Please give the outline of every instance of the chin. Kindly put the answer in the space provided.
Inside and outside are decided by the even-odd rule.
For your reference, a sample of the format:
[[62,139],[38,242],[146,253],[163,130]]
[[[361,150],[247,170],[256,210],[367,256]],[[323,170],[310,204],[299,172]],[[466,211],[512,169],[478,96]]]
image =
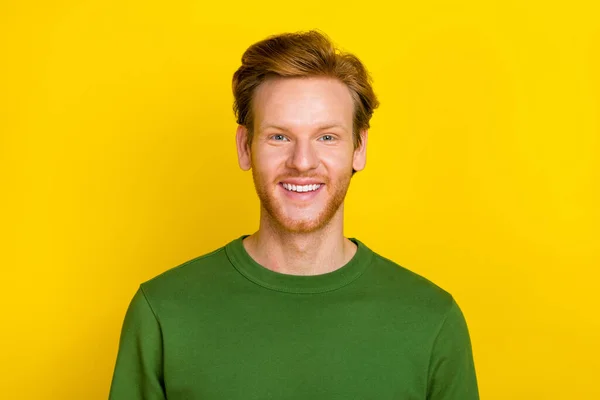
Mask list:
[[278,220],[278,225],[285,231],[293,233],[311,233],[319,230],[326,224],[316,219],[312,219],[310,220]]

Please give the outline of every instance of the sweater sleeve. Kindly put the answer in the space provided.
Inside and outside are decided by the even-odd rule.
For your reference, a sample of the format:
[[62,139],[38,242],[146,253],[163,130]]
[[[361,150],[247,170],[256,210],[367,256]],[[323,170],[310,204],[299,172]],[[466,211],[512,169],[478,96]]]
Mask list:
[[108,400],[162,400],[166,399],[164,388],[162,368],[163,363],[162,336],[159,323],[141,287],[140,287],[131,301],[125,316],[121,333],[118,352]]
[[464,316],[455,301],[453,299],[451,307],[440,329],[433,345],[429,369],[427,400],[479,400],[478,388],[469,333]]

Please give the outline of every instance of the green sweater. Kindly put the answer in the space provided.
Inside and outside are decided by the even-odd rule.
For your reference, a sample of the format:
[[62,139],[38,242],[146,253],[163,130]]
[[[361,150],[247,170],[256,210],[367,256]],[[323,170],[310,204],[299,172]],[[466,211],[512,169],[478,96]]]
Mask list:
[[424,278],[375,253],[355,238],[350,238],[358,247],[354,257],[340,269],[320,275],[304,276],[284,274],[272,271],[255,262],[242,245],[243,235],[217,250],[189,261],[142,284],[130,303],[124,321],[110,393],[110,400],[166,399],[205,400],[297,399],[458,400],[474,400],[479,398],[469,335],[464,317],[451,295]]

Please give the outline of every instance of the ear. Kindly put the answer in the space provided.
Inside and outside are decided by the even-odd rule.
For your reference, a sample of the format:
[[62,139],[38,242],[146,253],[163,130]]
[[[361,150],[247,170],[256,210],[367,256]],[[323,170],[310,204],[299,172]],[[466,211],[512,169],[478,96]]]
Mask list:
[[245,171],[249,170],[251,167],[251,158],[250,145],[248,142],[248,132],[247,128],[239,124],[236,133],[236,141],[238,158],[238,162],[241,169]]
[[354,150],[353,161],[352,165],[354,170],[359,171],[364,170],[366,163],[366,150],[368,135],[368,130],[367,129],[360,131],[361,140],[361,144]]

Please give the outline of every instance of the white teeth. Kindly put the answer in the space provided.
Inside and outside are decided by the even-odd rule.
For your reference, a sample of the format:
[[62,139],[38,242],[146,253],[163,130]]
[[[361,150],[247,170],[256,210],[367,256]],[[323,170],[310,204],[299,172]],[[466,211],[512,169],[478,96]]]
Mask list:
[[319,184],[305,185],[303,186],[284,183],[283,184],[284,188],[288,190],[302,193],[303,192],[314,191],[318,189],[321,185]]

